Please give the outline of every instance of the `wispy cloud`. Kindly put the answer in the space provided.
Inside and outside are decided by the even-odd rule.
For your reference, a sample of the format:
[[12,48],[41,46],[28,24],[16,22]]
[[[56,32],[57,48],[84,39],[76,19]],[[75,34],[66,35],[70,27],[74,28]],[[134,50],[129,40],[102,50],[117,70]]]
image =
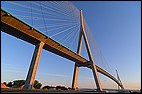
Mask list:
[[[47,73],[42,73],[44,72],[40,73],[42,72],[37,72],[37,74],[35,75],[39,76],[43,76],[41,75],[46,76],[47,75],[48,76],[61,77],[72,78],[72,76],[68,75],[57,74]],[[18,68],[7,68],[0,70],[3,72],[15,73],[19,74],[18,73],[22,74],[20,73],[24,74],[27,74],[27,71],[19,70],[15,70]],[[94,80],[93,79],[95,78],[91,77],[83,77],[85,76],[79,78]]]
[[27,72],[26,69],[27,71],[26,67],[23,67],[23,65],[14,65],[10,63],[3,63],[1,66],[1,70],[4,71],[14,72],[19,71],[23,71]]
[[47,75],[52,76],[65,77],[69,77],[71,76],[65,75],[55,74],[43,73],[37,73],[37,75]]
[[2,63],[2,66],[16,66],[10,63]]
[[[71,76],[65,75],[55,74],[43,73],[37,73],[37,75],[46,75],[50,76],[63,77],[69,77]],[[28,71],[23,72],[25,71],[20,71],[8,69],[4,69],[0,71],[7,72],[12,73],[10,72],[19,73],[26,73]]]
[[15,69],[13,70],[17,69],[19,69],[17,70],[21,69],[21,67],[17,67],[9,66],[3,66],[1,67],[2,71],[4,69]]
[[22,73],[26,73],[24,72],[15,70],[5,69],[0,71],[11,72]]

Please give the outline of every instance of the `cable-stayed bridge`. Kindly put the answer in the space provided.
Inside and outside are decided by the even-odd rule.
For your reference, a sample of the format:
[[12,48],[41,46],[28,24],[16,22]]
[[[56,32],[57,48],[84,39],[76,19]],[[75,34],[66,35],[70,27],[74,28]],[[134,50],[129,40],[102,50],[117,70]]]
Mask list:
[[[34,45],[35,45],[35,48],[33,56],[24,87],[26,89],[32,89],[32,86],[34,81],[39,60],[42,49],[52,52],[56,54],[72,61],[75,62],[74,75],[73,74],[72,89],[76,90],[78,79],[78,75],[79,67],[86,67],[91,69],[93,73],[94,79],[96,83],[97,89],[102,92],[102,87],[98,73],[99,72],[103,74],[108,77],[114,81],[123,89],[125,89],[124,88],[120,80],[116,79],[111,73],[100,67],[103,67],[101,66],[97,66],[101,63],[104,62],[103,65],[107,65],[105,64],[106,63],[100,51],[95,42],[93,35],[89,29],[88,25],[83,16],[82,10],[77,9],[71,2],[65,1],[3,1],[2,3],[1,16],[1,31],[21,39]],[[83,56],[81,53],[82,53],[82,48],[85,47],[87,52],[88,57]]]

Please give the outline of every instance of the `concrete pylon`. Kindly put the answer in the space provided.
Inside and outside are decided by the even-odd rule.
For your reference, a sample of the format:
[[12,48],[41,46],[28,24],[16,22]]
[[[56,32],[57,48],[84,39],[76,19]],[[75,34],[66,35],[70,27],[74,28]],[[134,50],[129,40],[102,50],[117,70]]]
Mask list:
[[[75,63],[74,70],[73,78],[72,85],[72,89],[75,90],[77,89],[78,79],[79,66]],[[80,32],[79,37],[78,47],[77,50],[77,54],[80,54],[82,49],[82,41],[83,35],[82,37],[82,32]]]
[[35,78],[38,65],[40,57],[40,55],[42,51],[42,49],[45,43],[44,42],[40,42],[40,43],[36,45],[32,59],[28,73],[24,87],[24,89],[32,89],[33,87],[34,82]]
[[[119,77],[117,70],[116,71],[117,76],[119,83],[120,81],[121,87],[121,89],[124,90],[124,87],[122,83],[120,78]],[[119,89],[119,84],[118,86],[118,91]]]
[[98,91],[102,91],[102,87],[98,74],[95,63],[93,57],[89,44],[85,30],[84,25],[84,21],[83,17],[82,10],[80,10],[80,14],[81,26],[81,32],[82,32],[85,43],[85,44],[87,51],[88,55],[91,65],[94,78],[96,83],[97,89]]

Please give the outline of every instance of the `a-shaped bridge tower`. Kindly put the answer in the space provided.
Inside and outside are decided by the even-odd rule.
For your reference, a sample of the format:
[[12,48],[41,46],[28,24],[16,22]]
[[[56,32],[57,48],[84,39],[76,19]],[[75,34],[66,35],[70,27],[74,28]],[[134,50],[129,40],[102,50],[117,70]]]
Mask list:
[[[100,81],[96,67],[96,65],[94,61],[93,57],[89,44],[85,30],[84,25],[84,20],[82,12],[82,10],[80,10],[80,24],[81,22],[80,28],[80,32],[78,45],[77,54],[80,54],[82,47],[82,40],[84,37],[85,43],[85,44],[89,58],[89,62],[87,63],[89,63],[92,70],[93,74],[96,84],[98,90],[101,91],[102,91],[102,87]],[[74,89],[76,89],[77,85],[78,73],[79,67],[80,65],[75,64],[74,73],[72,87]]]

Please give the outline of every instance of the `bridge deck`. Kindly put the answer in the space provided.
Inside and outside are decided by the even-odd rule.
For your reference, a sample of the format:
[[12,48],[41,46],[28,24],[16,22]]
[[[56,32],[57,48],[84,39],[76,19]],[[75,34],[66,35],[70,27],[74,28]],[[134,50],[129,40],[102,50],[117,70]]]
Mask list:
[[6,16],[4,12],[5,11],[1,11],[1,15],[2,17],[1,22],[2,20],[1,24],[2,28],[1,26],[2,31],[7,33],[11,35],[26,41],[34,45],[35,45],[41,41],[43,41],[45,44],[43,48],[44,49],[52,52],[58,55],[66,58],[77,63],[86,63],[87,61],[87,60],[83,58],[79,55],[78,55],[72,51],[62,45],[61,45],[52,39],[43,34],[35,29],[30,29],[32,28],[28,25],[19,20],[11,15],[12,16]]
[[[21,39],[34,45],[35,45],[41,41],[43,41],[45,44],[43,48],[44,49],[54,53],[58,55],[68,59],[75,62],[76,63],[82,66],[84,66],[90,68],[91,68],[90,65],[89,61],[79,55],[67,48],[62,45],[61,45],[57,42],[43,34],[35,29],[31,29],[33,28],[31,27],[15,17],[9,14],[3,10],[1,8],[1,31],[2,31],[16,37]],[[98,66],[96,65],[98,72],[99,72],[107,76],[113,80],[119,85],[121,86],[121,85],[118,80],[111,75],[107,72]]]

